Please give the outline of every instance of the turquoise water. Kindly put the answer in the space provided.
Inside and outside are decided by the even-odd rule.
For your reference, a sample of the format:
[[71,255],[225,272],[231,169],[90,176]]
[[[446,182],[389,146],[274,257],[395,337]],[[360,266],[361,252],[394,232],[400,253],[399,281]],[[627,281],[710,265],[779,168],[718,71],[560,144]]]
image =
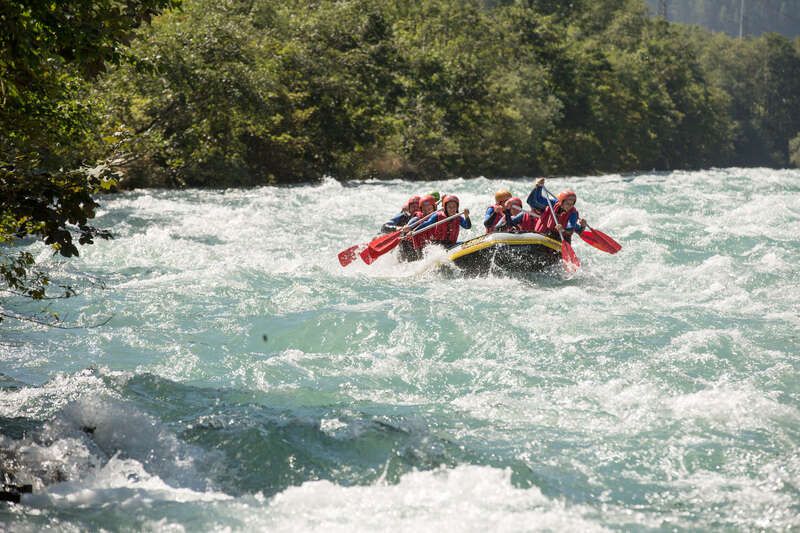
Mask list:
[[[493,191],[503,185],[527,195],[533,180],[457,180],[432,183],[360,182],[344,186],[332,180],[309,186],[216,191],[137,191],[104,198],[96,225],[113,229],[117,239],[85,248],[79,259],[62,263],[37,245],[30,247],[61,282],[77,286],[78,297],[45,302],[68,324],[107,324],[94,328],[56,330],[10,320],[0,323],[0,461],[35,490],[18,505],[0,504],[0,522],[12,530],[206,530],[343,531],[364,530],[439,531],[599,530],[800,529],[800,282],[800,171],[725,169],[701,172],[553,179],[549,189],[576,188],[581,215],[624,245],[613,257],[574,239],[583,268],[573,276],[559,270],[516,278],[443,275],[433,268],[444,252],[434,249],[421,263],[399,264],[389,255],[372,265],[339,266],[336,252],[368,239],[410,194],[434,189],[458,194],[478,226]],[[43,303],[5,301],[16,312],[39,312]]]

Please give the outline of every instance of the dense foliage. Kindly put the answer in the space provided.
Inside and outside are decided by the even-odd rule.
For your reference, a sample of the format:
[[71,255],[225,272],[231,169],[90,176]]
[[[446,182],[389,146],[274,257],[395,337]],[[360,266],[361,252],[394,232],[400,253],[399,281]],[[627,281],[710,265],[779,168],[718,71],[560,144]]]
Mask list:
[[79,254],[72,235],[81,244],[89,244],[96,237],[108,238],[109,234],[88,224],[97,206],[92,195],[113,185],[107,166],[99,166],[86,159],[88,153],[98,150],[96,135],[100,122],[92,109],[87,81],[97,77],[107,65],[120,61],[122,44],[129,43],[137,26],[174,2],[167,0],[25,1],[4,0],[0,7],[0,181],[0,286],[36,298],[42,298],[49,278],[33,269],[34,262],[30,254],[15,254],[9,243],[26,236],[38,237],[66,258]]
[[191,0],[142,29],[130,60],[106,75],[94,95],[105,104],[103,129],[117,142],[115,156],[129,186],[227,186],[310,180],[328,174],[344,179],[356,177],[429,177],[611,172],[735,165],[789,165],[789,141],[800,132],[799,47],[775,33],[744,41],[651,17],[641,0],[546,1],[356,0],[214,2],[210,0]]

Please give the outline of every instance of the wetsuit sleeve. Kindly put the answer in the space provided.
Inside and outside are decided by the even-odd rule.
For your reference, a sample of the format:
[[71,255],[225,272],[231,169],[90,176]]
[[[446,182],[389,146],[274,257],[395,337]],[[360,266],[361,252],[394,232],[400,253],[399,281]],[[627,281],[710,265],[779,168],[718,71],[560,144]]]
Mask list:
[[438,213],[434,212],[423,222],[418,226],[415,229],[415,231],[425,228],[436,222],[437,218],[437,214]]
[[535,187],[528,196],[527,200],[527,204],[533,209],[546,209],[549,202],[553,206],[553,202],[546,198],[543,194],[543,187]]
[[470,219],[463,215],[460,218],[459,223],[460,221],[460,226],[465,229],[471,229],[472,225]]
[[526,212],[522,211],[515,216],[511,216],[511,217],[507,219],[510,220],[510,226],[518,226],[521,222],[525,213]]
[[485,227],[488,229],[492,227],[495,218],[494,205],[487,208],[483,223]]
[[570,216],[567,222],[565,229],[568,230],[575,231],[581,233],[583,230],[578,222],[579,215],[577,211],[574,211]]
[[402,212],[393,217],[382,226],[381,231],[384,233],[389,233],[398,230],[403,224],[403,220],[406,214]]

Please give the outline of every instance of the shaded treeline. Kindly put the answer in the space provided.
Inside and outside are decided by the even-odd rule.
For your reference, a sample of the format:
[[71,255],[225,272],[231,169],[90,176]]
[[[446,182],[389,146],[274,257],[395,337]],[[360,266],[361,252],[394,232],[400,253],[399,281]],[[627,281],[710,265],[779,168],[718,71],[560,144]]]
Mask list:
[[457,0],[405,1],[401,0],[301,1],[253,0],[246,2],[186,1],[182,10],[168,13],[143,30],[131,53],[133,60],[108,73],[95,96],[105,107],[104,131],[113,132],[129,186],[220,186],[303,181],[330,174],[338,178],[574,174],[739,165],[787,166],[790,162],[789,141],[800,132],[800,45],[773,34],[743,41],[651,18],[644,2],[633,0],[490,2]]
[[[104,9],[90,9],[85,2],[37,3],[21,17],[5,19],[12,37],[38,27],[54,43],[44,54],[32,41],[8,39],[3,79],[20,74],[6,67],[28,57],[38,57],[46,75],[26,73],[34,83],[3,85],[4,95],[18,101],[3,108],[3,158],[6,170],[27,168],[27,176],[106,161],[108,170],[120,171],[122,186],[227,186],[314,180],[327,173],[341,179],[372,177],[427,178],[486,175],[582,174],[740,165],[786,166],[793,160],[789,142],[800,133],[800,44],[774,34],[741,40],[652,18],[643,0],[508,1],[496,0],[318,0],[188,0],[139,29],[129,49],[130,34],[121,34],[174,2],[129,2],[129,12],[113,11],[113,1],[88,2]],[[117,41],[92,34],[88,23],[104,23],[120,29]],[[51,23],[73,12],[86,13],[84,26]],[[113,67],[96,79],[110,59]],[[22,87],[21,96],[7,90]]]

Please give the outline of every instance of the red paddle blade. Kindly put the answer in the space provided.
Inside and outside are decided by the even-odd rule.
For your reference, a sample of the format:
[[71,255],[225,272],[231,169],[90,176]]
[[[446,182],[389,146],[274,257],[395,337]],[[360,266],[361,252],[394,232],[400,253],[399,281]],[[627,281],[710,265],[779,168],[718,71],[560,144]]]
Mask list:
[[591,229],[593,230],[586,230],[579,234],[583,240],[592,246],[610,254],[615,254],[621,249],[621,245],[620,245],[610,237],[597,230]]
[[373,248],[378,249],[386,243],[395,239],[400,235],[400,230],[379,236],[370,241],[369,246]]
[[359,254],[363,261],[368,265],[375,261],[381,255],[373,255],[371,250],[369,246],[364,249]]
[[400,240],[400,236],[399,231],[397,234],[393,234],[391,239],[385,239],[381,242],[376,244],[371,243],[368,247],[371,251],[373,255],[379,256],[384,254],[388,252],[397,246]]
[[614,249],[610,247],[595,234],[590,230],[585,230],[579,234],[582,239],[588,244],[594,247],[603,251],[612,254],[617,252]]
[[361,252],[360,255],[362,259],[365,263],[370,264],[376,260],[379,257],[390,251],[396,247],[400,240],[400,235],[399,232],[391,235],[392,239],[384,239],[376,245],[373,245],[374,241]]
[[356,259],[357,255],[357,250],[360,245],[354,245],[338,253],[338,259],[342,267],[346,267]]
[[612,254],[616,253],[620,251],[622,247],[619,243],[609,236],[601,231],[594,228],[590,230],[597,239],[599,241],[603,242],[608,249],[607,251]]
[[577,271],[580,267],[580,261],[574,251],[574,250],[568,242],[562,240],[561,252],[565,267],[568,272],[573,272]]

